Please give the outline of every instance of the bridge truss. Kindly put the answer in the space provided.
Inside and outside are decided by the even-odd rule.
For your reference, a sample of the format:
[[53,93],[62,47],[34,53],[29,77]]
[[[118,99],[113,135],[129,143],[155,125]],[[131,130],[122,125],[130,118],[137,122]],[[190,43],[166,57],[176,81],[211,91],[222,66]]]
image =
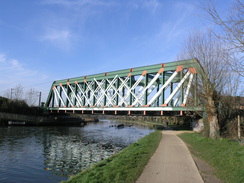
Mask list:
[[104,114],[108,112],[113,114],[124,113],[131,114],[131,112],[142,112],[145,116],[147,112],[156,112],[163,116],[163,111],[180,111],[182,115],[182,111],[203,111],[203,107],[199,105],[199,102],[197,94],[197,86],[192,83],[196,83],[198,75],[203,72],[202,68],[197,59],[191,59],[174,62],[127,69],[86,76],[54,81],[51,87],[46,103],[46,107],[51,111],[80,111],[83,113],[102,113]]

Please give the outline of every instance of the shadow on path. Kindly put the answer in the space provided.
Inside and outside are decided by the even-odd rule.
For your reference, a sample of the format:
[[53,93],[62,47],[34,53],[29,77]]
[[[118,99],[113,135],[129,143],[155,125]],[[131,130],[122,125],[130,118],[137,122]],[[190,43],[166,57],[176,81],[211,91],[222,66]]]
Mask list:
[[164,130],[167,131],[171,130],[171,131],[175,130],[171,127],[169,126],[164,126]]

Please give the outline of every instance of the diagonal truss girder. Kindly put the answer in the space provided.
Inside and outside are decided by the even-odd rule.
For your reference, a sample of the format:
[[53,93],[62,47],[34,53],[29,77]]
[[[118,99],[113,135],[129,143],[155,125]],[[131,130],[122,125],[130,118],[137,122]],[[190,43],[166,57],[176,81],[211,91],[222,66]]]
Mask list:
[[[92,109],[101,110],[107,109],[116,110],[131,110],[132,108],[136,110],[154,110],[163,111],[170,108],[185,111],[186,106],[195,107],[199,107],[197,100],[197,96],[193,96],[194,92],[189,92],[196,87],[192,87],[193,80],[197,77],[198,74],[204,74],[202,68],[197,59],[180,61],[135,68],[106,73],[68,79],[56,81],[53,82],[52,87],[47,98],[46,107],[53,110],[71,109],[74,110],[94,110]],[[195,102],[188,102],[189,97],[195,100]]]

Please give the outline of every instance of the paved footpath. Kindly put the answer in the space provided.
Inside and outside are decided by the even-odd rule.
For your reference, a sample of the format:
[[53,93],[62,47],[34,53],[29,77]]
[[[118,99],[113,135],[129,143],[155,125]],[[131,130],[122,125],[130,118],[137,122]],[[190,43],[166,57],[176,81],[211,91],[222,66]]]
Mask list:
[[162,138],[158,147],[156,151],[149,161],[136,183],[203,183],[203,181],[188,149],[182,140],[177,136],[175,131],[163,131]]

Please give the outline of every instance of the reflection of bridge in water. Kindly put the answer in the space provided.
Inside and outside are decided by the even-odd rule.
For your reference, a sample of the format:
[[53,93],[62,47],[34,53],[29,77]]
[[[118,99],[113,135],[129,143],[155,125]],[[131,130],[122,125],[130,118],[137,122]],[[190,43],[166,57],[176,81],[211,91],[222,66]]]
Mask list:
[[44,148],[45,165],[45,169],[54,173],[54,174],[66,176],[76,174],[82,170],[89,167],[90,165],[98,162],[109,157],[114,154],[118,153],[122,148],[117,147],[110,144],[106,144],[101,142],[99,143],[86,141],[76,136],[54,136],[46,140]]
[[47,99],[46,106],[50,111],[80,111],[83,113],[118,114],[141,114],[146,115],[150,114],[157,115],[162,115],[166,111],[179,111],[182,115],[184,111],[203,111],[203,107],[199,103],[199,99],[197,93],[197,86],[192,83],[197,83],[199,76],[204,74],[202,68],[197,59],[192,59],[190,60],[185,60],[134,68],[86,76],[55,81],[53,83]]
[[49,128],[45,130],[45,136],[43,136],[43,141],[44,169],[51,172],[56,175],[63,176],[74,175],[96,163],[108,158],[122,150],[124,148],[138,140],[140,138],[155,130],[149,128],[145,126],[135,125],[121,129],[109,127],[111,125],[116,126],[118,123],[114,121],[108,121],[94,124],[90,124],[84,128],[60,127]]

